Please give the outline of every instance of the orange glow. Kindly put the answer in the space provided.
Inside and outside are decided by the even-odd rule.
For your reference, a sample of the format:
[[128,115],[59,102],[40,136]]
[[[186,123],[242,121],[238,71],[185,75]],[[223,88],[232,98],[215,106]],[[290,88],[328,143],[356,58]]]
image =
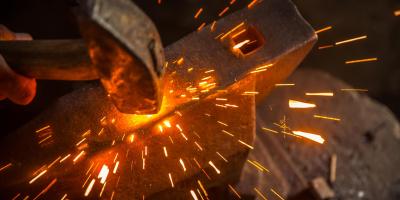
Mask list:
[[295,135],[303,137],[316,142],[322,144],[325,142],[325,139],[324,139],[319,135],[311,133],[309,133],[301,131],[292,131]]

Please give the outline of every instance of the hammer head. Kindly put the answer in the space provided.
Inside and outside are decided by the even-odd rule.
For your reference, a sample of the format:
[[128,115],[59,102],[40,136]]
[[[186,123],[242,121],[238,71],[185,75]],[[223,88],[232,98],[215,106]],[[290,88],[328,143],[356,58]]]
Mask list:
[[164,55],[161,41],[157,29],[149,18],[135,5],[129,0],[89,0],[81,2],[80,10],[77,14],[80,28],[82,35],[87,42],[90,56],[93,64],[99,76],[104,87],[115,106],[123,113],[138,114],[152,114],[157,113],[161,104],[162,98],[159,79],[162,73],[162,66],[164,62]]

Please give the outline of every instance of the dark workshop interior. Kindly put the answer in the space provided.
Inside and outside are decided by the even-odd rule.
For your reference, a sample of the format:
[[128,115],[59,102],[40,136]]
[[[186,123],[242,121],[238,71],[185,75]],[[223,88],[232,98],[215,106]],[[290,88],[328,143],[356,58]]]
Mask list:
[[[199,136],[198,141],[191,146],[196,156],[174,159],[177,170],[158,176],[154,174],[148,177],[132,171],[132,165],[140,165],[138,169],[145,168],[144,151],[147,157],[147,145],[142,141],[136,152],[128,156],[127,146],[113,151],[113,146],[135,134],[127,132],[113,140],[108,138],[88,138],[94,134],[100,136],[103,129],[93,128],[82,140],[86,146],[82,148],[88,159],[81,167],[85,169],[80,175],[73,160],[73,168],[57,166],[67,153],[55,154],[37,153],[41,164],[33,160],[38,150],[63,152],[62,147],[76,144],[70,138],[59,144],[57,139],[47,146],[30,147],[29,134],[34,135],[52,128],[44,127],[46,118],[57,120],[58,127],[65,129],[64,137],[76,138],[73,132],[83,131],[78,127],[80,116],[84,122],[92,116],[101,117],[92,110],[107,110],[111,106],[98,80],[74,81],[48,80],[37,80],[37,91],[34,100],[27,106],[16,105],[8,99],[0,101],[1,142],[0,173],[0,199],[131,199],[133,193],[135,198],[154,199],[321,199],[347,200],[354,199],[400,199],[400,175],[397,170],[400,163],[400,0],[323,0],[291,0],[300,13],[316,32],[318,39],[307,55],[285,55],[277,59],[291,60],[291,56],[301,59],[297,67],[285,81],[269,84],[264,96],[238,100],[240,111],[236,113],[212,109],[216,116],[224,116],[223,120],[206,121],[192,116],[210,117],[205,103],[194,106],[180,109],[184,116],[189,115],[185,120],[191,127],[189,142]],[[264,4],[278,5],[279,0],[132,0],[154,22],[164,46],[167,58],[177,58],[175,43],[188,35],[196,38],[196,33],[208,30],[197,30],[204,24],[211,25],[214,21],[244,9],[250,10]],[[17,33],[29,33],[34,40],[77,39],[82,38],[77,20],[72,9],[80,4],[73,0],[1,0],[0,5],[0,23]],[[213,148],[218,138],[221,148],[239,149],[227,157],[229,167],[221,167],[221,174],[211,161],[198,162],[193,158],[208,154],[206,140]],[[207,140],[203,138],[219,134],[221,129],[231,135],[236,131],[250,134],[247,145],[250,149],[243,150],[218,137]],[[166,150],[158,136],[149,144],[149,155],[158,148],[160,159],[155,166],[168,163]],[[112,157],[109,166],[111,179],[99,186],[101,165],[105,158]],[[324,139],[321,144],[301,138],[305,136],[295,130],[302,130],[307,133],[319,133]],[[293,109],[290,104],[291,99],[311,103],[315,109]],[[165,132],[171,126],[163,118],[155,120],[155,129]],[[226,96],[237,99],[244,96],[236,93],[252,87],[248,84]],[[214,159],[217,166],[226,164],[220,150]],[[283,43],[307,52],[289,39]],[[68,159],[80,159],[79,141],[76,146],[79,150]],[[33,176],[18,175],[15,179],[7,170],[17,173],[27,173]],[[25,164],[17,159],[28,155],[30,159]],[[134,174],[124,179],[123,168]],[[152,186],[150,180],[164,183],[164,178],[169,189],[160,183]],[[149,126],[137,130],[144,132],[155,131]],[[174,179],[182,170],[182,166],[187,176]],[[333,91],[332,97],[314,93]],[[143,179],[147,180],[140,189],[134,188]],[[178,60],[168,60],[170,65],[180,65]],[[180,127],[186,125],[182,122],[177,126],[178,132],[183,133]],[[38,186],[30,187],[29,180],[37,182]],[[87,169],[94,172],[90,178],[85,173]],[[116,174],[119,160],[124,163]],[[265,79],[261,78],[254,81],[256,86]],[[134,155],[138,157],[131,162],[126,160]],[[202,135],[194,127],[208,132]],[[115,185],[114,180],[117,173],[121,173]],[[265,36],[265,46],[269,45],[269,38]],[[296,84],[278,87],[274,84]],[[18,171],[12,167],[19,167],[27,172]],[[96,103],[88,104],[89,99],[95,99]],[[216,169],[220,178],[213,178]],[[220,16],[222,10],[228,7],[227,12]],[[127,154],[125,160],[122,153],[113,154],[122,151]],[[104,147],[108,141],[113,144],[109,147]],[[176,153],[187,151],[177,148]],[[52,173],[50,166],[59,171]],[[194,17],[201,7],[199,17]],[[192,44],[186,44],[189,52]],[[91,194],[88,185],[94,188]],[[13,145],[20,137],[22,141]],[[285,24],[276,27],[284,29]],[[146,141],[153,138],[146,136]]]

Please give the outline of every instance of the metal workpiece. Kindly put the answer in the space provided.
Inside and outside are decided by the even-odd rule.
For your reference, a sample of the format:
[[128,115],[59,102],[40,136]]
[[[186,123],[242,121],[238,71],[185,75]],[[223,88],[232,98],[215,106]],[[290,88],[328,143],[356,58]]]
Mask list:
[[[117,118],[117,126],[120,131],[127,131],[145,126],[148,122],[160,119],[171,114],[182,107],[186,107],[196,103],[206,98],[211,98],[220,91],[242,87],[240,81],[248,79],[256,81],[256,89],[247,94],[261,98],[268,94],[274,87],[276,83],[281,83],[286,79],[309,52],[318,39],[312,28],[301,16],[291,1],[273,0],[261,2],[251,9],[246,8],[233,13],[217,21],[213,29],[211,24],[204,27],[200,30],[192,33],[166,48],[165,54],[167,62],[163,79],[163,104],[158,114],[150,116],[150,120],[142,120],[143,116],[125,115],[116,112],[112,117]],[[250,44],[250,40],[255,41]],[[243,44],[246,40],[248,43]]]
[[[62,98],[54,105],[3,141],[0,153],[5,163],[12,163],[5,173],[0,173],[0,179],[6,178],[12,182],[0,183],[1,193],[10,198],[21,191],[26,195],[36,196],[45,188],[51,184],[51,189],[44,194],[47,197],[60,198],[67,193],[69,198],[97,198],[101,197],[120,199],[130,198],[141,199],[175,199],[190,198],[191,190],[202,195],[208,195],[202,189],[225,187],[229,184],[233,185],[237,182],[248,153],[253,147],[255,128],[255,111],[256,99],[266,95],[276,84],[285,80],[309,51],[317,39],[312,28],[304,20],[290,1],[280,0],[264,0],[250,9],[245,8],[217,21],[213,29],[209,25],[183,38],[165,49],[166,61],[163,76],[161,80],[163,101],[159,113],[152,115],[128,115],[120,113],[107,99],[107,94],[99,87],[89,87],[78,90]],[[109,55],[125,55],[126,49],[121,49],[108,37],[110,41],[96,42],[111,50]],[[124,59],[109,57],[104,62],[117,63]],[[103,46],[94,47],[93,53],[102,52]],[[35,152],[34,158],[25,152]]]

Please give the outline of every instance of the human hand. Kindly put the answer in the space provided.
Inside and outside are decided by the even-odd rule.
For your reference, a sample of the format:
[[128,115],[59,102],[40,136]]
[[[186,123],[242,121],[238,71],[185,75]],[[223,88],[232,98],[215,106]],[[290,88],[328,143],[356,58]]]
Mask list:
[[[30,103],[33,99],[36,93],[36,80],[32,78],[26,77],[18,74],[11,69],[6,62],[4,58],[0,55],[0,100],[8,98],[13,102],[20,105],[26,105]],[[4,26],[0,24],[0,40],[32,40],[32,38],[29,34],[23,33],[14,33]]]

